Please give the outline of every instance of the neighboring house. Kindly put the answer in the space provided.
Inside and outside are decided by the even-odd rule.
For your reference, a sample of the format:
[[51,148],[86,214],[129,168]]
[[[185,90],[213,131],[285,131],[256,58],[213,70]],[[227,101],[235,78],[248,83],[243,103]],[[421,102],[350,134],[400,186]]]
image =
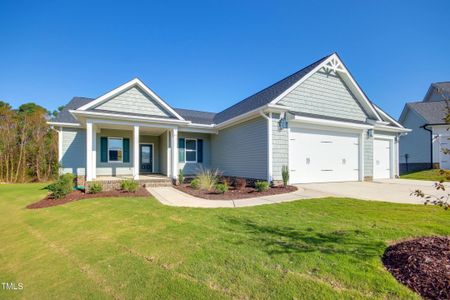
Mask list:
[[435,168],[450,169],[450,156],[441,150],[450,148],[450,127],[444,120],[448,110],[448,102],[450,99],[450,82],[440,82],[431,84],[422,102],[412,102],[405,105],[400,117],[399,122],[406,127],[412,129],[412,132],[400,138],[400,164],[401,172],[422,170],[426,169]]
[[180,169],[186,174],[195,174],[199,168],[218,168],[224,175],[272,181],[281,181],[283,165],[289,166],[291,183],[370,180],[374,178],[392,178],[398,174],[398,136],[407,130],[370,101],[353,78],[337,54],[335,53],[323,58],[251,96],[218,113],[205,112],[173,108],[138,79],[134,79],[95,99],[75,97],[67,105],[58,117],[49,122],[59,133],[59,158],[62,172],[71,172],[90,181],[102,176],[132,175],[137,180],[141,174],[158,173],[175,179]]

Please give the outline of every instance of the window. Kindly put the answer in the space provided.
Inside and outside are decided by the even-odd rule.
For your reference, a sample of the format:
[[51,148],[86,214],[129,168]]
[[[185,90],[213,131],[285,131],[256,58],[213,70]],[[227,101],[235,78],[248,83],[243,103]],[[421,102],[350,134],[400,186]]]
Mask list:
[[123,139],[121,138],[115,138],[109,137],[108,140],[108,161],[111,162],[122,162],[123,160]]
[[187,162],[196,163],[197,161],[197,140],[195,139],[186,139],[185,143],[186,161]]

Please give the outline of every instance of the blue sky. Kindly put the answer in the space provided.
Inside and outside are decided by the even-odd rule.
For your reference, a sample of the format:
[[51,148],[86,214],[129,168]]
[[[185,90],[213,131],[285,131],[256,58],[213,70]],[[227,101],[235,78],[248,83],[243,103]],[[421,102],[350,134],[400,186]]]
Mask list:
[[74,96],[96,97],[135,77],[139,77],[151,88],[172,106],[211,111],[219,111],[233,104],[324,56],[337,51],[369,98],[395,117],[399,115],[405,102],[421,100],[431,82],[450,80],[450,36],[448,18],[450,11],[450,1],[240,1],[148,1],[144,2],[84,1],[0,1],[0,100],[7,101],[15,107],[23,103],[33,101],[49,109],[53,109],[68,102]]

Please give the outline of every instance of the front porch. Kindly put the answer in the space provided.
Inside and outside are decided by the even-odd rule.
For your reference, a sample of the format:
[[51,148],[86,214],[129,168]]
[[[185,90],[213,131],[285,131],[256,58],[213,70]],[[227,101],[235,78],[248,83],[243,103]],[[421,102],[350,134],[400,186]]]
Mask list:
[[110,123],[103,120],[93,120],[93,122],[86,121],[86,172],[85,176],[86,182],[108,182],[112,183],[119,182],[125,179],[131,179],[148,184],[159,182],[167,182],[176,177],[177,155],[177,128],[160,124],[156,125],[121,124],[116,121]]
[[[150,174],[148,175],[140,175],[138,180],[136,180],[140,186],[147,187],[157,187],[172,186],[172,180],[171,178],[161,174]],[[123,180],[135,180],[132,175],[121,175],[117,176],[99,176],[90,182],[88,184],[97,183],[101,183],[104,190],[119,189],[120,185]]]

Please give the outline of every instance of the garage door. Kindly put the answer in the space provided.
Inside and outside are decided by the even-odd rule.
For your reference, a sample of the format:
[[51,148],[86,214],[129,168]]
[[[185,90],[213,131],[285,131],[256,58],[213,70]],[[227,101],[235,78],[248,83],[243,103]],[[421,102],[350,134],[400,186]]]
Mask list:
[[450,136],[440,136],[439,141],[440,147],[439,152],[440,164],[440,168],[442,169],[449,170],[450,168],[450,153],[448,153],[448,149],[450,149]]
[[391,151],[390,146],[390,141],[388,140],[374,139],[374,178],[380,179],[385,178],[390,178],[391,170],[391,162],[390,155]]
[[312,129],[298,128],[291,128],[290,141],[290,175],[292,183],[322,182],[343,181],[357,181],[359,178],[359,134],[345,133]]

